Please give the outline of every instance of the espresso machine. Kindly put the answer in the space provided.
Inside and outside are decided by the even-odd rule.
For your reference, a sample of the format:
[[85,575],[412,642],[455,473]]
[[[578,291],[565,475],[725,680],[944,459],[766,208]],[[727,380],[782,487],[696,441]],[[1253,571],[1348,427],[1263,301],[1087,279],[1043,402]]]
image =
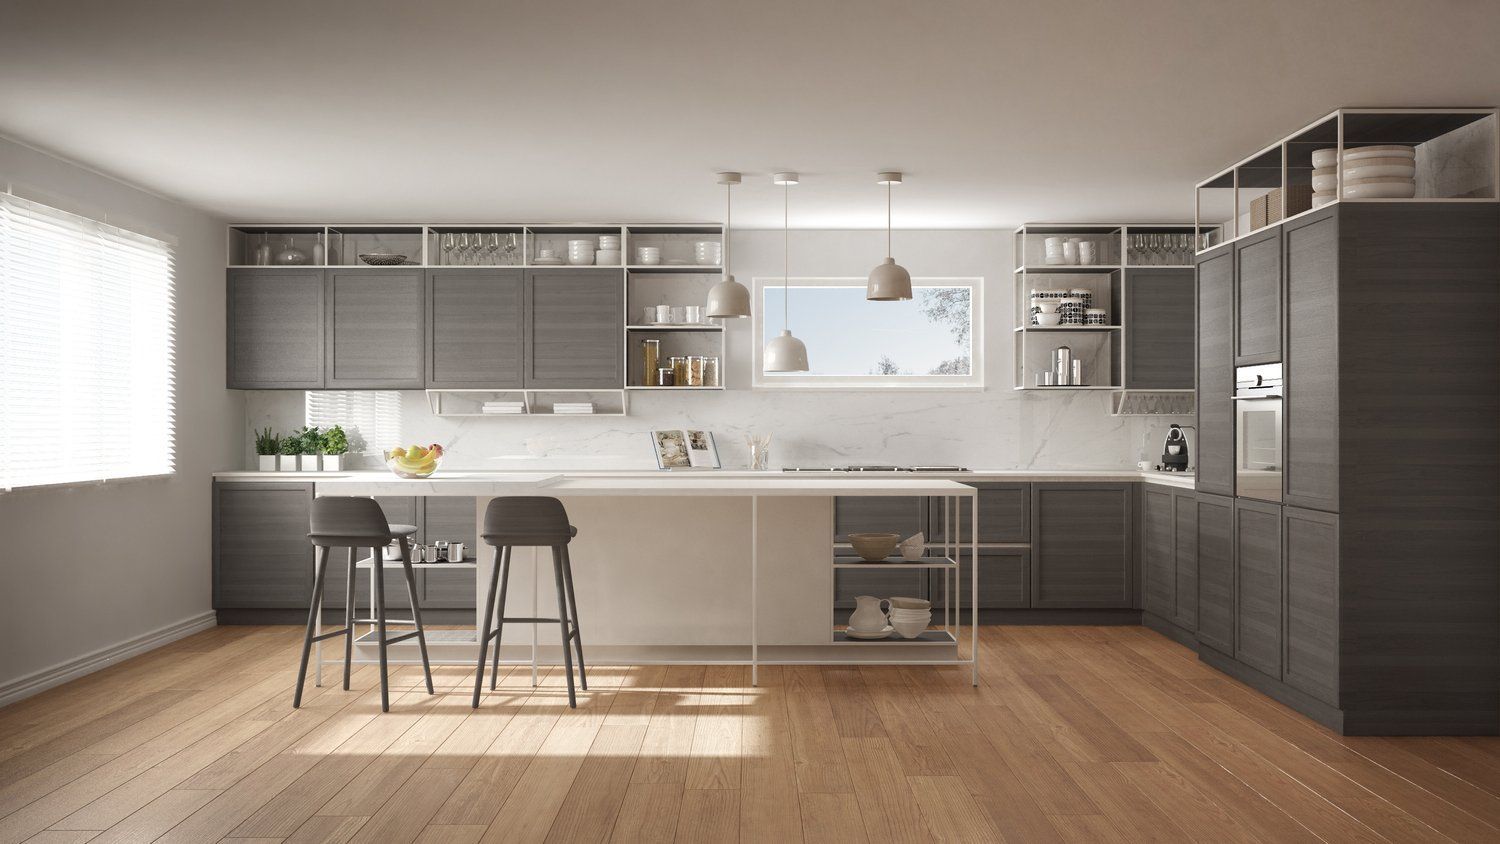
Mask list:
[[1185,472],[1189,467],[1189,444],[1184,430],[1180,425],[1171,424],[1165,439],[1160,468],[1164,471]]

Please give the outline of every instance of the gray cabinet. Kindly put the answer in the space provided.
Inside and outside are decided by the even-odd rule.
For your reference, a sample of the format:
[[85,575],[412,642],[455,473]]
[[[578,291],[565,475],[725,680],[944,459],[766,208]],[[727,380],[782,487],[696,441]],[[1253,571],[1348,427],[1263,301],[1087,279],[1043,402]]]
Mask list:
[[324,386],[323,361],[324,305],[323,271],[319,270],[280,268],[228,270],[226,283],[227,387],[234,389],[316,389]]
[[1231,246],[1225,246],[1202,259],[1198,266],[1198,361],[1197,384],[1198,432],[1196,447],[1196,489],[1201,492],[1230,496],[1234,494],[1235,476],[1233,416],[1231,399],[1234,389],[1233,317],[1234,253]]
[[[979,556],[979,609],[1004,609],[1025,608],[1030,606],[1030,552],[1023,548],[1008,549],[981,549]],[[970,610],[972,567],[970,550],[960,550],[957,592],[962,602],[959,606],[965,614]],[[928,592],[935,609],[943,608],[951,596],[944,594],[943,571],[931,571]],[[967,624],[969,619],[966,614],[962,620]]]
[[[978,539],[980,543],[1003,544],[1024,544],[1030,541],[1030,507],[1031,487],[1030,483],[975,482],[967,484],[977,489],[980,528]],[[928,522],[926,530],[929,541],[940,542],[945,540],[948,534],[948,521],[952,520],[955,514],[945,512],[944,498],[928,499]],[[957,509],[957,535],[960,542],[970,542],[971,509],[969,501],[961,499],[951,506]]]
[[1234,499],[1200,493],[1196,496],[1194,508],[1197,591],[1197,638],[1200,644],[1214,649],[1225,655],[1234,655],[1235,644]]
[[1124,285],[1125,307],[1124,333],[1125,339],[1124,387],[1132,389],[1194,389],[1194,279],[1191,269],[1130,269]]
[[1251,236],[1235,244],[1235,363],[1240,366],[1280,361],[1282,357],[1281,329],[1282,321],[1282,261],[1281,228],[1277,227],[1262,234]]
[[1134,606],[1133,547],[1134,541],[1133,484],[1036,484],[1033,488],[1032,521],[1031,606],[1037,608],[1129,608]]
[[1339,539],[1338,515],[1286,506],[1283,513],[1286,573],[1284,679],[1287,684],[1331,705],[1337,705],[1339,684],[1338,587]]
[[1142,493],[1141,537],[1142,609],[1164,619],[1172,619],[1174,612],[1176,581],[1175,573],[1173,497],[1169,490],[1145,484]]
[[1195,630],[1198,622],[1198,519],[1196,494],[1188,491],[1173,492],[1173,550],[1175,591],[1173,597],[1171,618],[1178,626],[1190,631]]
[[1338,512],[1339,456],[1338,377],[1339,372],[1338,267],[1338,221],[1333,209],[1285,231],[1287,307],[1286,312],[1287,353],[1285,364],[1285,435],[1283,477],[1286,505],[1333,512]]
[[1282,548],[1281,539],[1282,517],[1280,505],[1237,498],[1235,505],[1234,533],[1235,575],[1235,659],[1276,679],[1281,679],[1282,657]]
[[426,385],[432,388],[520,388],[524,385],[525,339],[525,285],[522,270],[478,268],[456,268],[427,271],[427,358]]
[[528,348],[525,370],[525,386],[531,388],[619,389],[623,387],[624,281],[621,271],[605,269],[572,269],[526,272],[526,336]]
[[314,577],[314,554],[307,537],[313,484],[239,482],[213,484],[213,597],[215,609],[261,609],[308,608]]
[[[477,559],[477,518],[474,498],[434,496],[425,498],[423,520],[425,541],[429,543],[441,540],[450,542],[459,541],[465,543],[465,559],[471,561]],[[424,570],[423,607],[439,609],[466,609],[475,607],[476,595],[476,578],[474,570],[465,568],[448,569],[433,567]]]
[[327,272],[326,295],[325,387],[341,389],[421,389],[425,384],[425,285],[422,271],[359,269],[334,269]]

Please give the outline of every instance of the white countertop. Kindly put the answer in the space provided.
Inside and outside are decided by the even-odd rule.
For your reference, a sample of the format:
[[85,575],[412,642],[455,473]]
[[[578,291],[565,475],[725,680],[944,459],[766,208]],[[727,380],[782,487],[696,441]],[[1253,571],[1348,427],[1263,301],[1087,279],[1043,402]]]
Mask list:
[[[455,496],[458,483],[478,485],[504,483],[509,490],[529,483],[555,494],[627,494],[650,486],[654,491],[683,490],[682,494],[721,495],[746,495],[750,489],[789,489],[785,493],[757,492],[752,494],[814,494],[859,495],[859,485],[875,481],[921,483],[933,481],[1086,482],[1145,482],[1185,489],[1194,489],[1194,474],[1123,469],[1103,470],[976,470],[958,473],[882,473],[753,471],[740,469],[708,470],[591,470],[587,469],[485,470],[441,470],[428,481],[404,481],[381,469],[358,469],[339,472],[289,472],[225,471],[212,474],[216,480],[253,481],[308,481],[323,483],[336,480],[342,483],[389,481],[410,485],[442,481],[446,494]],[[381,494],[418,494],[416,486],[404,486],[401,491]],[[937,495],[953,493],[912,491],[912,495]],[[752,486],[741,485],[747,481],[757,482]],[[542,485],[540,478],[552,479]]]

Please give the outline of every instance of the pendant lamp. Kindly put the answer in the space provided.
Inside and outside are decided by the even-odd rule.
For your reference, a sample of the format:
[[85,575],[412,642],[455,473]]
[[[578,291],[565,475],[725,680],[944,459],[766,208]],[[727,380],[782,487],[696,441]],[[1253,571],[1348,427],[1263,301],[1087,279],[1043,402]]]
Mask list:
[[878,174],[877,184],[887,186],[887,258],[868,275],[866,300],[875,301],[893,301],[910,300],[913,296],[910,273],[903,267],[895,263],[891,253],[891,185],[902,183],[902,174],[898,172],[883,172]]
[[709,292],[705,308],[705,316],[712,318],[743,318],[751,315],[751,295],[747,288],[736,281],[732,273],[730,260],[731,222],[731,191],[733,186],[741,183],[741,174],[737,172],[720,172],[718,176],[718,183],[726,187],[726,214],[723,235],[723,280],[713,286]]
[[796,173],[777,173],[772,181],[784,188],[784,260],[783,329],[779,335],[766,344],[763,356],[763,372],[804,372],[809,370],[807,351],[804,343],[792,335],[789,329],[789,186],[800,182]]

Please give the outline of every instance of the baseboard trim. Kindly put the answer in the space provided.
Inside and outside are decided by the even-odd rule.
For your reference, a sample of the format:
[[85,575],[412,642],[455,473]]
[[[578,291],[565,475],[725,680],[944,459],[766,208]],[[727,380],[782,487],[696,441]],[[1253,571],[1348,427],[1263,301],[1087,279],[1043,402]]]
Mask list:
[[112,664],[146,652],[218,625],[214,611],[206,611],[118,644],[106,647],[40,671],[0,684],[0,707],[6,706],[67,682],[97,671]]

